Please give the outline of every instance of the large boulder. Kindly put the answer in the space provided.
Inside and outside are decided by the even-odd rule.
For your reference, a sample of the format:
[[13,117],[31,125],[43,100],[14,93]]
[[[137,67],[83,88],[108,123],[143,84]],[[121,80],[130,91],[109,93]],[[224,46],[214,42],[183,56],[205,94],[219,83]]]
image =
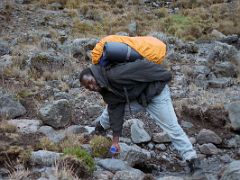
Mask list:
[[39,112],[39,116],[43,123],[51,126],[55,128],[59,128],[63,127],[69,123],[71,121],[72,117],[72,109],[70,104],[68,100],[63,99],[59,99],[61,100],[54,101],[47,104],[41,108],[40,108]]
[[230,163],[230,164],[226,166],[224,170],[220,179],[221,180],[240,180],[240,161],[238,160],[239,161],[234,161]]
[[0,118],[12,119],[19,116],[24,115],[26,113],[26,109],[23,107],[21,103],[16,100],[10,95],[4,91],[1,91],[0,89]]
[[17,131],[24,134],[31,134],[36,133],[42,123],[40,120],[28,119],[15,119],[13,120],[9,120],[8,123],[17,127]]
[[30,159],[31,163],[39,165],[48,166],[54,165],[55,162],[59,159],[60,159],[61,153],[58,153],[44,150],[40,150],[38,151],[32,152],[31,157]]
[[43,72],[48,71],[52,72],[53,70],[56,71],[64,69],[69,69],[71,64],[70,61],[61,54],[53,51],[48,51],[46,52],[38,52],[33,55],[30,59],[30,67],[33,71],[34,70],[41,75]]
[[236,102],[231,103],[227,105],[226,104],[226,108],[229,114],[229,118],[231,122],[231,125],[234,130],[240,130],[240,101],[236,101]]

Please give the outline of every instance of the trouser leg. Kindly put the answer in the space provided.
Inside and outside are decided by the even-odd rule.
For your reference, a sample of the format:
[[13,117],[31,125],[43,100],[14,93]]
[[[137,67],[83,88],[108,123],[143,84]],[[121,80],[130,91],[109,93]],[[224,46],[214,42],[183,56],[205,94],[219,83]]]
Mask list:
[[153,98],[152,102],[148,105],[147,110],[158,125],[166,132],[167,132],[171,139],[174,146],[180,153],[185,160],[191,159],[196,157],[196,151],[194,150],[192,145],[189,139],[181,127],[178,123],[177,119],[172,103],[170,95],[169,87],[166,85],[161,94]]
[[[107,105],[100,117],[98,117],[98,119],[100,122],[100,123],[105,130],[109,129],[110,127],[109,116],[108,114]],[[130,103],[130,107],[132,112],[136,112],[140,111],[144,109],[140,104],[135,101],[134,101]],[[125,113],[128,113],[129,111],[129,107],[126,103],[125,109]]]

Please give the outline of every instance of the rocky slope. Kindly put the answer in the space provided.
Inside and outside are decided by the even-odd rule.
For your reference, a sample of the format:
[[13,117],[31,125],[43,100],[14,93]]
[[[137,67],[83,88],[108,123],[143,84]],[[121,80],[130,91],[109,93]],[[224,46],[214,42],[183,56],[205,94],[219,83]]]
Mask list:
[[[63,7],[63,4],[54,2],[45,6],[29,0],[2,1],[0,5],[0,66],[0,179],[62,179],[66,177],[73,179],[191,179],[187,173],[186,165],[174,149],[169,138],[151,119],[145,112],[134,114],[135,119],[126,116],[121,147],[122,151],[117,159],[113,159],[107,154],[96,156],[92,132],[94,131],[93,122],[101,113],[105,106],[104,102],[98,94],[84,90],[80,85],[78,79],[79,71],[91,64],[90,53],[100,36],[94,36],[82,33],[89,30],[83,29],[77,38],[73,31],[74,27],[71,14],[75,11]],[[170,85],[174,106],[181,125],[189,136],[203,163],[203,167],[206,174],[205,179],[238,179],[240,171],[240,135],[240,66],[239,35],[230,35],[226,36],[215,31],[214,35],[216,40],[187,42],[153,29],[147,33],[167,43],[168,51],[164,64],[173,74],[173,79]],[[84,158],[80,161],[66,155],[68,147],[81,147],[94,157],[95,166],[90,173],[91,157],[81,152]],[[143,7],[147,12],[162,6],[171,7],[168,3],[163,4],[158,1],[141,1],[138,7]],[[138,33],[134,23],[130,23],[125,32],[117,32],[121,34],[134,34]],[[87,13],[79,19],[89,20],[91,14]],[[73,164],[73,169],[69,168],[68,163]],[[111,138],[111,132],[107,132],[107,136]],[[99,140],[101,144],[105,144],[105,140]],[[138,139],[140,133],[145,136]]]

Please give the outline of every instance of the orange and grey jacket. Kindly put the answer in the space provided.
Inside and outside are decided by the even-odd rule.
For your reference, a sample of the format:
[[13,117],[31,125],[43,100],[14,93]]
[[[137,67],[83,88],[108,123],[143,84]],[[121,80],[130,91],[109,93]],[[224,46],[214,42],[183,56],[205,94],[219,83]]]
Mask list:
[[98,42],[92,51],[92,63],[94,64],[98,64],[102,55],[103,55],[104,47],[105,43],[110,42],[118,42],[127,44],[129,46],[139,53],[140,55],[148,60],[153,62],[157,64],[161,64],[166,54],[166,44],[156,38],[149,36],[130,37],[128,36],[111,35],[105,37]]

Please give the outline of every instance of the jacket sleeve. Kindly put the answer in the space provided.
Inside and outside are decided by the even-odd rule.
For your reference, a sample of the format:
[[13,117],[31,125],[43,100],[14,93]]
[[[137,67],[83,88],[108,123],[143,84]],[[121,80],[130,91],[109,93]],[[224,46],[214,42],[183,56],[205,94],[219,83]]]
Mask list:
[[113,132],[113,135],[117,136],[121,136],[122,132],[123,121],[124,115],[125,103],[121,103],[117,104],[108,104],[108,110],[110,126]]
[[108,79],[112,82],[125,85],[132,85],[138,82],[148,82],[161,81],[166,82],[171,80],[171,73],[165,69],[162,65],[156,64],[152,62],[145,60],[137,60],[137,61],[125,63],[126,64],[122,64],[110,69],[111,70],[107,71]]

